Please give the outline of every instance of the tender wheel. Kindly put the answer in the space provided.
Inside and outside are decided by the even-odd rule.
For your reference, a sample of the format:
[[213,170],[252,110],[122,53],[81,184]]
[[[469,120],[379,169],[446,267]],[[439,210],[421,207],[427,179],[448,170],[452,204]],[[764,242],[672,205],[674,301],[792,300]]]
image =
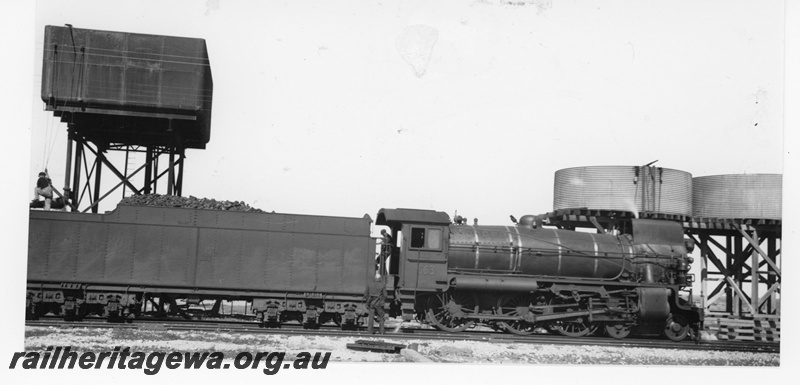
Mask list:
[[682,316],[677,314],[672,314],[665,323],[663,331],[664,335],[668,338],[673,341],[681,341],[685,339],[688,335],[690,330],[690,326],[688,321]]
[[464,316],[475,311],[476,305],[476,301],[472,294],[455,292],[446,292],[429,297],[428,306],[426,313],[426,319],[437,328],[444,331],[453,332],[461,332],[471,324]]
[[318,323],[323,324],[332,323],[339,327],[343,326],[342,325],[342,319],[341,314],[335,313],[331,314],[325,313],[324,316],[320,317],[320,322]]
[[[503,296],[498,300],[497,313],[504,316],[519,316],[524,317],[527,315],[533,315],[531,307],[545,305],[542,298],[536,295],[527,294],[522,294],[507,296]],[[508,321],[500,322],[499,325],[511,333],[519,335],[529,335],[533,334],[537,325],[533,323],[522,320]]]
[[[580,316],[575,318],[553,321],[551,325],[552,330],[562,335],[570,337],[582,337],[591,334],[596,328],[589,321],[587,316]],[[581,304],[570,299],[566,300],[558,298],[554,298],[550,303],[555,306],[553,309],[554,313],[573,312],[581,310]]]
[[604,327],[606,334],[616,339],[622,339],[627,337],[631,332],[631,326],[620,323],[613,324],[608,324]]

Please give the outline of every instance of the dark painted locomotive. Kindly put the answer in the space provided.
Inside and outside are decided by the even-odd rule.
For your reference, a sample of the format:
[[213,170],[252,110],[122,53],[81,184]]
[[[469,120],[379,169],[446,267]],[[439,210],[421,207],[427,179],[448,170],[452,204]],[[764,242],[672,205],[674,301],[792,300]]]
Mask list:
[[523,217],[517,226],[470,226],[451,223],[447,213],[406,209],[382,209],[375,223],[389,227],[396,242],[380,253],[376,272],[376,243],[370,232],[371,218],[352,218],[120,205],[112,212],[100,215],[58,212],[31,211],[28,265],[28,316],[35,317],[50,313],[78,319],[93,314],[115,320],[171,313],[187,316],[186,305],[214,300],[210,314],[218,314],[222,300],[246,302],[245,313],[265,327],[296,321],[310,328],[329,322],[353,328],[385,310],[406,320],[417,319],[447,331],[457,332],[478,324],[523,335],[546,331],[577,337],[601,330],[619,339],[633,331],[646,332],[658,331],[677,341],[685,338],[702,323],[702,311],[682,301],[681,290],[692,283],[681,224],[654,220],[632,220],[620,234],[596,234],[538,227],[530,217]]
[[634,329],[644,333],[658,331],[675,340],[681,340],[700,327],[703,311],[683,301],[680,291],[692,283],[692,276],[688,274],[691,262],[680,223],[635,218],[627,225],[628,233],[598,234],[538,227],[531,216],[523,217],[518,226],[474,226],[451,224],[446,213],[412,210],[383,210],[379,213],[377,224],[390,226],[399,240],[388,270],[398,277],[394,292],[406,319],[417,317],[445,330],[459,331],[474,325],[481,324],[523,335],[548,330],[571,336],[583,336],[599,329],[616,338],[624,338]]

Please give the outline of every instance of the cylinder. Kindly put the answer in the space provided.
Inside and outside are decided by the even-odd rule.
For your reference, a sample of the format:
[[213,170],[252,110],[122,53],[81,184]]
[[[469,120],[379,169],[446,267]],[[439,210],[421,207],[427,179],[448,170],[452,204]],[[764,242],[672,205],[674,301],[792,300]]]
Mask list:
[[646,212],[690,216],[692,212],[692,177],[690,173],[678,170],[656,167],[634,166],[588,166],[556,170],[554,184],[554,210],[583,208],[599,210],[616,210],[637,213]]
[[639,299],[639,316],[644,321],[661,321],[666,320],[670,313],[669,296],[669,290],[665,288],[641,288],[637,288],[637,292]]
[[782,174],[728,174],[698,177],[693,179],[694,190],[693,195],[693,215],[697,218],[726,218],[749,219],[771,219],[780,220],[782,207]]

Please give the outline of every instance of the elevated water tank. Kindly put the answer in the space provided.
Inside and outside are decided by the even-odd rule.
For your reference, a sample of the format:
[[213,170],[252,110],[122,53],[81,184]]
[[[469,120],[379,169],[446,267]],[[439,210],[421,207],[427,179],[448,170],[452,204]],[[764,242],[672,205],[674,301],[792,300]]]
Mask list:
[[74,126],[77,135],[91,141],[146,146],[175,146],[203,149],[210,140],[213,82],[207,46],[204,39],[85,29],[57,26],[45,26],[41,94],[47,110]]
[[584,208],[602,210],[615,210],[641,213],[645,212],[688,216],[692,215],[692,177],[690,173],[678,170],[658,167],[634,166],[586,166],[556,170],[554,186],[554,209],[563,209]]
[[782,174],[728,174],[698,177],[693,179],[693,209],[694,217],[701,218],[781,219],[782,201]]

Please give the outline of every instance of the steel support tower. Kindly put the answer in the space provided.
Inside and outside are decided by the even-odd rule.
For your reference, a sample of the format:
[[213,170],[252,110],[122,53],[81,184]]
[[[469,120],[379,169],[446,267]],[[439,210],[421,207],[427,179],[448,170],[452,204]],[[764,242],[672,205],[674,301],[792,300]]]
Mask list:
[[[153,144],[148,146],[124,143],[112,143],[113,137],[103,140],[86,138],[75,124],[68,124],[68,135],[64,186],[70,188],[70,204],[75,211],[98,213],[99,203],[121,188],[121,195],[158,194],[182,196],[182,192],[185,151],[185,147]],[[101,185],[104,175],[110,172],[117,183],[112,187],[104,189]],[[110,151],[124,153],[124,161],[115,163],[107,157]],[[143,162],[131,163],[131,154],[142,153],[146,156]],[[143,176],[143,182],[138,182],[133,178]]]

